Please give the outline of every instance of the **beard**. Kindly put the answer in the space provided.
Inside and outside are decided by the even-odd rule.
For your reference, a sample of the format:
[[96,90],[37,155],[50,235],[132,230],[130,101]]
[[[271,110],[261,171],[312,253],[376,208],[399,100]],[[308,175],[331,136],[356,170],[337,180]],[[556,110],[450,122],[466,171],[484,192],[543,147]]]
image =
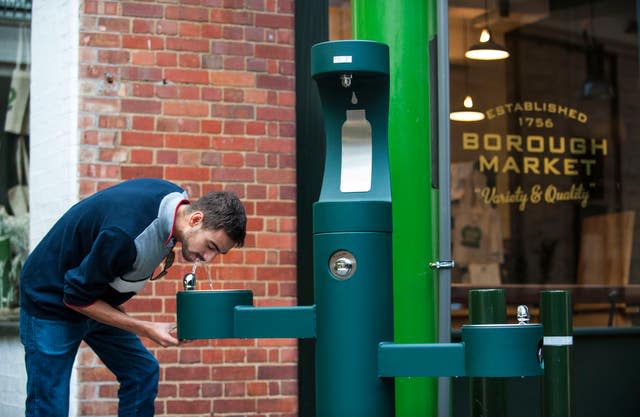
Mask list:
[[190,251],[190,240],[194,234],[194,232],[188,231],[185,235],[181,243],[182,246],[181,251],[183,259],[188,262],[193,263],[199,261],[203,261],[202,257],[199,253]]

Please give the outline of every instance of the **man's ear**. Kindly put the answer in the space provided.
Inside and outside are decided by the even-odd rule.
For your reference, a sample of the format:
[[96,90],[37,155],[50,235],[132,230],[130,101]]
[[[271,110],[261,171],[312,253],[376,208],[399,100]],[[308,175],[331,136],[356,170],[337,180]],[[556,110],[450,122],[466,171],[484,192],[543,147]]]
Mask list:
[[203,212],[198,210],[197,210],[193,212],[192,212],[189,217],[189,226],[194,227],[192,226],[196,226],[202,222],[203,218]]

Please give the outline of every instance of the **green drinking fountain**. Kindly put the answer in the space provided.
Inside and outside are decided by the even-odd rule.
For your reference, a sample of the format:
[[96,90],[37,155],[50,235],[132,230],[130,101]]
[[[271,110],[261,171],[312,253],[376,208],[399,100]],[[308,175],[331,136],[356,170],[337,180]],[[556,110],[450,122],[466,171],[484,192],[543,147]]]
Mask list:
[[[394,417],[394,376],[525,376],[542,374],[538,353],[543,334],[541,325],[467,325],[462,329],[462,343],[408,344],[393,344],[392,267],[392,208],[387,139],[389,92],[389,50],[387,45],[371,41],[333,41],[313,45],[311,57],[312,76],[317,83],[323,109],[326,138],[326,159],[321,193],[313,208],[313,243],[315,306],[253,307],[253,294],[246,290],[224,291],[198,291],[185,289],[177,294],[178,338],[183,339],[235,338],[315,338],[316,417]],[[192,288],[191,282],[185,282],[185,288]]]

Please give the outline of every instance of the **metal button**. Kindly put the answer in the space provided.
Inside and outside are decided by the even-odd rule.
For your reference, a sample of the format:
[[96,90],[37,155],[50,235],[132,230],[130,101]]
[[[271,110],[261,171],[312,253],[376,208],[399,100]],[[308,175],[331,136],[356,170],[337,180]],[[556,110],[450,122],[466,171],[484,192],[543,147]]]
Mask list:
[[348,279],[352,276],[355,271],[356,267],[356,262],[355,258],[352,253],[344,250],[339,250],[341,251],[334,252],[330,258],[329,263],[329,268],[332,274],[336,279],[340,280],[344,280]]

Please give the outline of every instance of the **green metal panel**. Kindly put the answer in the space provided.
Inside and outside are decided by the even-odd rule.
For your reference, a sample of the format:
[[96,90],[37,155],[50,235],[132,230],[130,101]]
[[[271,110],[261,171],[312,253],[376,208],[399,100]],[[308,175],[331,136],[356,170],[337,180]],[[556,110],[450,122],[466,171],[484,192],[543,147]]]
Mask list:
[[[429,108],[429,67],[428,44],[436,31],[436,19],[435,2],[431,0],[353,0],[352,5],[353,27],[354,38],[384,42],[390,46],[389,153],[393,195],[393,246],[394,338],[396,343],[430,343],[437,340],[437,289],[434,272],[427,268],[428,261],[437,259],[437,196],[431,185],[431,160]],[[422,417],[435,415],[437,408],[437,384],[435,379],[419,378],[396,378],[396,417]]]
[[378,371],[380,376],[434,376],[511,377],[540,376],[543,372],[537,353],[543,336],[542,324],[521,325],[509,324],[485,324],[483,325],[463,325],[462,330],[462,343],[404,344],[381,343],[378,350],[379,360]]
[[235,306],[234,318],[234,336],[241,338],[315,338],[315,306],[264,307]]
[[483,325],[463,325],[462,330],[462,340],[466,347],[465,351],[466,359],[466,375],[472,377],[508,377],[539,376],[544,374],[537,355],[543,335],[542,324],[485,324]]
[[[391,240],[390,233],[358,233],[323,233],[314,235],[314,250],[316,286],[317,320],[316,365],[316,400],[318,417],[351,417],[356,416],[393,417],[393,379],[377,377],[377,357],[378,343],[392,339],[392,301],[391,264],[390,260]],[[352,252],[358,262],[353,276],[346,280],[337,280],[329,271],[329,258],[338,248]]]
[[219,338],[234,338],[234,307],[240,305],[253,306],[253,293],[248,290],[231,290],[229,291],[184,291],[178,292],[176,297],[177,307],[177,334],[179,339],[184,340]]
[[378,372],[381,377],[394,377],[402,376],[406,377],[419,376],[465,376],[465,345],[461,343],[406,344],[380,343],[378,353]]

